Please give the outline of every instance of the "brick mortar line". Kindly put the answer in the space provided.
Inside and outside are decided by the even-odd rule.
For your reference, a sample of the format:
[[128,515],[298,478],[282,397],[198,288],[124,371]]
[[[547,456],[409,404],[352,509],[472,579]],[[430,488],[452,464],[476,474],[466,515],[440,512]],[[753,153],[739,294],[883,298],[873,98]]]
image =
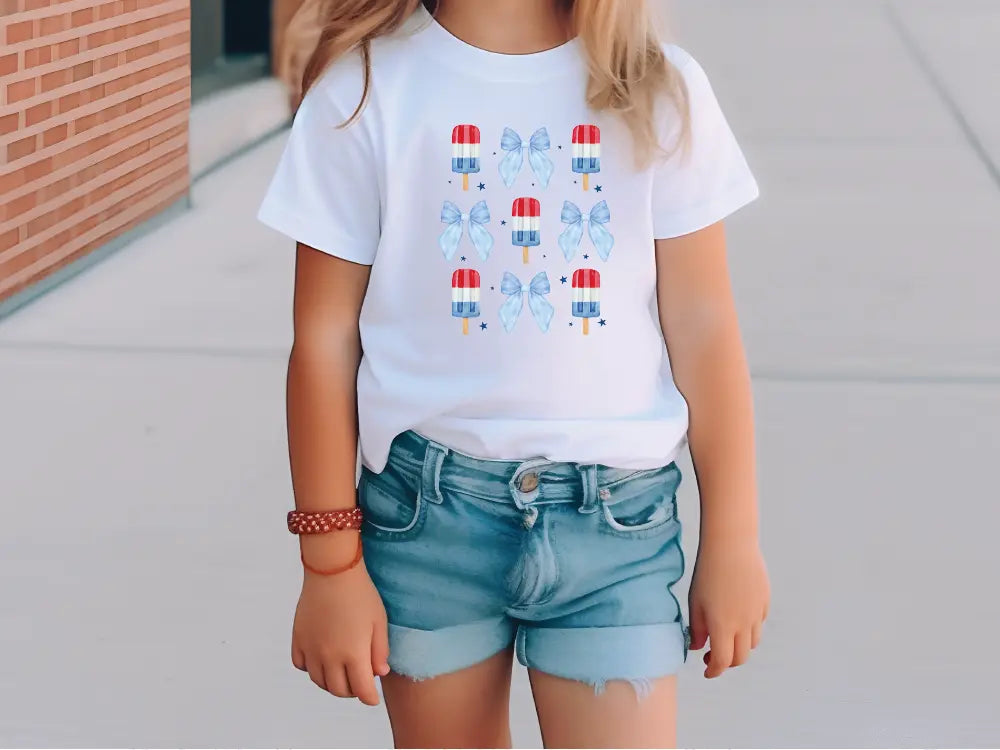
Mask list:
[[153,231],[177,215],[178,210],[185,210],[189,205],[188,190],[182,190],[168,197],[109,233],[78,249],[76,253],[43,270],[35,277],[23,280],[19,284],[6,290],[0,302],[0,319],[38,298],[112,254]]
[[[58,5],[22,11],[10,14],[5,17],[6,24],[9,25],[37,19],[41,17],[46,18],[54,17],[79,10],[83,10],[94,7],[94,0],[67,0]],[[47,12],[53,8],[60,8],[59,12]],[[1,28],[4,22],[0,22]]]
[[[128,51],[152,42],[190,30],[190,21],[182,20],[119,41],[93,48],[50,62],[28,68],[21,66],[16,74],[12,74],[6,85],[36,78],[89,62],[96,62],[102,58]],[[147,58],[143,57],[112,69],[117,70],[125,65],[131,65]],[[5,105],[20,104],[27,99]],[[19,78],[14,78],[14,75],[26,74]]]
[[[116,231],[122,226],[164,201],[172,195],[187,189],[187,166],[180,170],[176,169],[176,165],[168,165],[143,177],[141,181],[149,183],[143,187],[149,187],[175,174],[179,177],[141,202],[127,208],[90,230],[68,242],[59,251],[47,254],[34,263],[0,282],[0,295],[48,267],[57,263],[91,242],[105,235]],[[160,179],[144,179],[155,176]]]
[[[6,53],[18,52],[39,46],[39,40],[44,40],[40,44],[57,44],[94,33],[153,18],[190,7],[186,0],[168,0],[162,4],[117,15],[98,21],[50,34],[42,35],[20,42],[5,45]],[[82,10],[94,7],[92,0],[80,0],[80,4],[71,10],[68,9],[45,18],[69,14],[75,10]],[[5,39],[7,26],[11,25],[9,21],[6,25],[0,22],[0,34]]]
[[[34,249],[76,225],[87,220],[120,202],[123,196],[116,192],[90,205],[59,223],[44,230],[30,239],[17,244],[0,254],[0,265],[24,253]],[[127,187],[130,191],[137,192],[154,184],[157,180],[151,177],[156,174],[165,170],[177,170],[177,164],[168,164],[161,168],[138,178]],[[184,164],[183,169],[186,175],[188,165]]]
[[[18,140],[42,134],[54,127],[71,123],[78,119],[100,112],[140,96],[152,93],[165,86],[189,78],[188,70],[182,66],[159,76],[137,84],[114,94],[108,95],[87,104],[76,107],[66,112],[51,116],[18,132]],[[140,94],[136,94],[135,89],[139,87],[146,89]],[[72,137],[79,134],[75,132]]]
[[[123,76],[121,66],[60,86],[50,90],[19,101],[0,105],[0,117],[27,110],[36,105],[45,103],[80,90],[111,82]],[[131,65],[142,64],[133,73],[145,68],[153,67],[159,64],[191,55],[188,45],[178,45],[163,51],[159,51],[125,65]]]
[[[100,173],[90,180],[68,191],[92,191],[98,189],[146,164],[187,144],[187,135],[181,134],[158,145],[107,171]],[[47,202],[14,217],[0,224],[0,234],[29,223],[71,201],[64,193]]]
[[[113,156],[144,141],[157,136],[178,125],[188,123],[188,112],[181,112],[154,124],[156,131],[152,132],[141,131],[124,140],[116,142],[89,155],[97,164],[109,157]],[[27,183],[14,191],[8,193],[9,200],[15,200],[41,188],[47,187],[75,173],[80,170],[80,164],[74,162],[33,181]],[[161,111],[170,107],[165,107],[155,111]],[[150,116],[156,112],[145,115]]]
[[[99,136],[105,135],[118,129],[114,123],[102,123],[102,124],[67,139],[61,142],[34,152],[31,157],[26,157],[13,162],[14,168],[0,173],[1,177],[18,170],[25,169],[34,164],[88,142]],[[190,101],[190,90],[182,90],[156,100],[147,105],[152,111],[146,111],[146,108],[141,108],[130,114],[135,115],[134,120],[138,121],[170,107]],[[153,109],[155,105],[163,105]]]

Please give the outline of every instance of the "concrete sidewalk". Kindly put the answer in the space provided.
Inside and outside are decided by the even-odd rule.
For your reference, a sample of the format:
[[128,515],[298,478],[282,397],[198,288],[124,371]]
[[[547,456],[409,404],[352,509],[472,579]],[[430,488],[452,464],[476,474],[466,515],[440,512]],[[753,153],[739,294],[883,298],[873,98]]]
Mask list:
[[[1000,735],[994,679],[1000,660],[994,641],[1000,617],[995,591],[1000,520],[994,468],[1000,421],[1000,252],[1000,109],[994,73],[1000,69],[1000,7],[990,0],[833,1],[676,1],[680,40],[705,66],[763,187],[764,199],[729,223],[733,277],[755,378],[764,541],[775,594],[764,642],[749,664],[714,682],[702,679],[699,653],[681,673],[679,742],[688,747],[993,746]],[[291,334],[292,247],[252,218],[285,139],[279,136],[196,184],[191,211],[0,324],[0,643],[0,744],[18,746],[389,746],[385,712],[329,698],[289,666],[288,641],[300,570],[293,541],[275,529],[291,498],[283,430],[283,372]],[[512,712],[515,747],[540,746],[525,672],[518,667]],[[694,561],[698,512],[692,481],[680,500],[688,561]],[[216,530],[236,516],[238,528]]]

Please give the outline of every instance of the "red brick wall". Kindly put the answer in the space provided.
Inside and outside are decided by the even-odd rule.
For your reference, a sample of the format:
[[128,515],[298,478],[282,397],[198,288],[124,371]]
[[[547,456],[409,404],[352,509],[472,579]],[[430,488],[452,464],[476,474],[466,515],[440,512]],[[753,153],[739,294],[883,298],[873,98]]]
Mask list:
[[0,302],[59,268],[78,259],[162,210],[188,192],[188,121],[190,106],[190,0],[0,0]]

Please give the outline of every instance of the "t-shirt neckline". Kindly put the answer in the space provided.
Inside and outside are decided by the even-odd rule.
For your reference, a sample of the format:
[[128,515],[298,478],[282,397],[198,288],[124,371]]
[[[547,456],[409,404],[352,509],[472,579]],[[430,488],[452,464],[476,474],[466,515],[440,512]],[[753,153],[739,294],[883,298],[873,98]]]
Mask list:
[[426,52],[448,65],[483,78],[500,81],[537,81],[580,70],[581,61],[578,38],[574,37],[561,45],[539,52],[522,54],[508,54],[489,51],[467,43],[451,33],[436,20],[421,3],[411,19],[414,24],[414,38]]

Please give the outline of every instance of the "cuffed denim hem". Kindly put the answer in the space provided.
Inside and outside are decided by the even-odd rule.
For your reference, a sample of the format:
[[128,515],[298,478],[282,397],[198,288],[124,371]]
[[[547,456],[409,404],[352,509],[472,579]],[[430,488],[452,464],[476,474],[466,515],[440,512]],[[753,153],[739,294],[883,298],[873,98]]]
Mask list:
[[499,617],[433,630],[425,630],[389,624],[388,628],[389,648],[389,666],[394,671],[417,681],[460,670],[485,660],[507,647],[514,639],[516,624],[506,617]]
[[591,684],[599,694],[609,680],[624,680],[631,684],[640,699],[650,692],[652,679],[675,674],[685,662],[687,652],[685,630],[680,622],[659,624],[580,628],[545,628],[522,624],[516,638],[516,654],[519,662],[524,666],[557,676]]

